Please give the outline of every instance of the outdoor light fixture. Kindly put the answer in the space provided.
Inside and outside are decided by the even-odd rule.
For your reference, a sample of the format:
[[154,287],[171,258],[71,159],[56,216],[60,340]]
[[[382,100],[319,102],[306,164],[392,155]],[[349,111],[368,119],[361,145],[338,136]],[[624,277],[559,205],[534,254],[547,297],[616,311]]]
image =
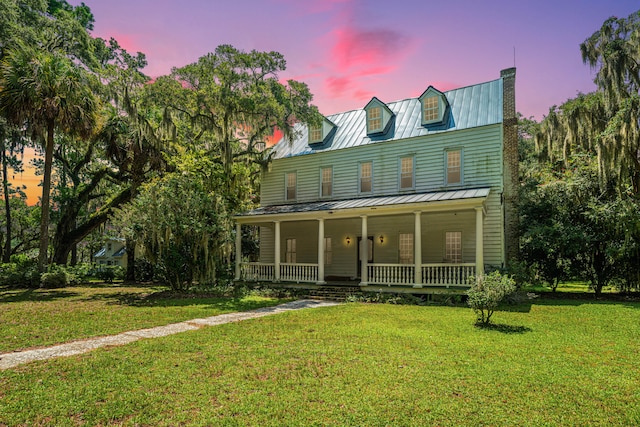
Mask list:
[[379,239],[381,246],[384,242],[384,238],[383,235],[380,235]]
[[347,236],[346,239],[346,243],[348,247],[351,243],[351,239],[350,236]]

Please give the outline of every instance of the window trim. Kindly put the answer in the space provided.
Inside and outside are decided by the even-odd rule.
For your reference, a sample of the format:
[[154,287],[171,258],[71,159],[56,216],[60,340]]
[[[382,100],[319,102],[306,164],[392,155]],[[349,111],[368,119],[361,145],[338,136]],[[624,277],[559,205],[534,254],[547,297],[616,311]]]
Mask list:
[[[398,163],[398,191],[402,192],[403,191],[410,191],[415,190],[416,186],[416,164],[415,155],[411,155],[407,156],[403,156],[399,158]],[[412,168],[412,183],[410,187],[402,187],[402,163],[404,159],[411,159],[412,163],[411,162]]]
[[[289,172],[285,172],[284,177],[284,197],[285,201],[293,201],[297,200],[297,171],[293,171]],[[295,177],[294,194],[292,198],[289,197],[289,177],[290,175],[294,175]]]
[[[358,194],[373,194],[374,189],[373,187],[374,167],[374,163],[371,159],[367,161],[362,161],[358,162]],[[370,191],[362,191],[362,164],[370,164]]]
[[[320,168],[320,177],[319,196],[322,198],[329,198],[333,196],[334,174],[334,170],[333,166],[324,166]],[[324,195],[324,170],[330,169],[330,182],[329,180],[330,189],[329,194]]]
[[[459,186],[464,184],[464,153],[462,147],[453,147],[444,150],[444,186]],[[449,182],[449,154],[459,152],[459,181],[455,182]]]

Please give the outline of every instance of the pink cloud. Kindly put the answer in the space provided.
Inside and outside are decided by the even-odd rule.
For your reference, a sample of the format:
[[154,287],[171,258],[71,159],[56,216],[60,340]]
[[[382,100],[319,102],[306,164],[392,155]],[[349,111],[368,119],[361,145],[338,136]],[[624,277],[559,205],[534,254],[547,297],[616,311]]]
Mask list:
[[344,72],[356,66],[378,65],[379,64],[397,57],[399,53],[403,52],[408,43],[407,37],[393,30],[389,29],[360,30],[353,28],[346,27],[335,31],[336,42],[332,49],[332,56],[339,72]]
[[338,77],[332,76],[325,79],[325,84],[329,93],[334,96],[338,96],[345,95],[346,90],[352,85],[352,81],[350,77]]

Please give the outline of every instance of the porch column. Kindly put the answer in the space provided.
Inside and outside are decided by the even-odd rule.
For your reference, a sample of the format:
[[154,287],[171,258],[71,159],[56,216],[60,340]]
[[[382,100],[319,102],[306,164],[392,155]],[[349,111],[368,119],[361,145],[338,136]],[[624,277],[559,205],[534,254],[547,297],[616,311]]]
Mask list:
[[235,281],[239,281],[241,277],[241,255],[242,257],[241,249],[241,245],[242,237],[241,233],[242,231],[242,227],[240,223],[236,223],[236,228],[235,251]]
[[368,278],[368,237],[367,216],[362,214],[361,219],[361,231],[362,235],[360,251],[361,263],[361,279],[360,286],[367,286]]
[[274,281],[279,283],[280,279],[280,260],[281,256],[280,243],[280,221],[274,221],[275,227],[275,240],[274,269]]
[[422,260],[421,231],[421,211],[416,211],[415,213],[414,238],[414,283],[413,287],[418,288],[422,288]]
[[475,207],[476,213],[476,276],[483,275],[484,273],[483,245],[483,207]]
[[324,279],[325,274],[324,272],[325,258],[324,235],[324,219],[319,217],[318,222],[318,271],[317,284],[322,285],[326,283]]

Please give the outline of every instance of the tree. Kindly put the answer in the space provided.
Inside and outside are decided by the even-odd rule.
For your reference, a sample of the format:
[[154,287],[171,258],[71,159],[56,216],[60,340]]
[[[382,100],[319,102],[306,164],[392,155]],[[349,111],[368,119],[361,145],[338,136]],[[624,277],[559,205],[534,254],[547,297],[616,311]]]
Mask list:
[[597,154],[600,180],[604,183],[611,183],[622,193],[629,188],[635,196],[640,194],[640,10],[625,18],[610,18],[603,23],[602,27],[582,43],[580,47],[584,62],[596,71],[597,92],[581,95],[559,107],[553,106],[544,121],[537,139],[539,147],[544,147],[547,155],[568,159],[572,152],[580,150]]
[[97,102],[91,89],[94,83],[90,75],[79,65],[75,63],[61,51],[56,50],[50,52],[23,45],[10,51],[0,67],[0,113],[13,123],[19,126],[27,125],[33,133],[44,140],[45,155],[41,204],[42,213],[41,218],[39,266],[42,270],[47,263],[49,216],[49,204],[51,181],[51,171],[56,130],[86,138],[90,136],[96,123]]

